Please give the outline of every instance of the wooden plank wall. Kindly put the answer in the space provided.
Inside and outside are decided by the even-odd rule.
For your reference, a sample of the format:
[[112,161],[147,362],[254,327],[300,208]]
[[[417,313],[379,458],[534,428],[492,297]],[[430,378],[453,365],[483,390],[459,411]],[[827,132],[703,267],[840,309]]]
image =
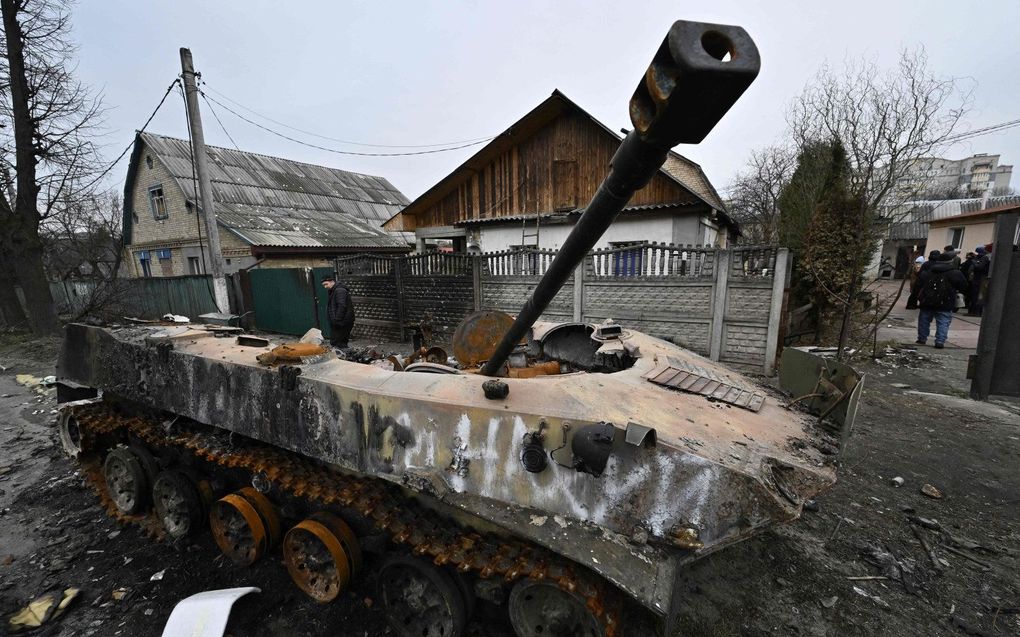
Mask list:
[[[459,221],[493,218],[523,214],[552,212],[586,205],[607,173],[610,160],[620,144],[583,114],[568,112],[558,117],[534,135],[497,156],[479,171],[463,182],[435,205],[418,215],[416,227],[449,226]],[[632,199],[631,205],[693,202],[696,197],[660,173]]]

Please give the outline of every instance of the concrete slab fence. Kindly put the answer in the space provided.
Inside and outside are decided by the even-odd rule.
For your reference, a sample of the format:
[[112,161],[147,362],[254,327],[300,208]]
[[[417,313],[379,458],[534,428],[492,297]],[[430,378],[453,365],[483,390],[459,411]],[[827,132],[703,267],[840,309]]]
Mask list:
[[[620,324],[679,344],[708,357],[753,371],[771,373],[775,367],[784,298],[789,285],[791,260],[787,249],[774,247],[740,247],[731,249],[652,243],[639,243],[591,252],[550,305],[542,319],[553,321],[600,322],[610,318]],[[553,250],[526,249],[474,255],[435,252],[401,257],[370,255],[345,256],[336,260],[337,275],[350,289],[357,308],[356,337],[402,341],[409,338],[408,328],[430,314],[434,330],[449,337],[465,314],[478,309],[497,309],[515,314],[527,299],[556,254]]]

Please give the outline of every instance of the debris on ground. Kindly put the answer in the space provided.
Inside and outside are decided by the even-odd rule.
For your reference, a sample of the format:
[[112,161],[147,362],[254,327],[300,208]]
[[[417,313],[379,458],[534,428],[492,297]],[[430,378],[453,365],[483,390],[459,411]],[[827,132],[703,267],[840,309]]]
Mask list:
[[326,342],[320,329],[316,328],[310,328],[299,340],[300,343],[308,343],[316,345],[322,345]]
[[37,393],[46,395],[54,390],[50,388],[56,383],[56,377],[52,375],[45,376],[41,378],[27,373],[25,374],[19,374],[15,376],[15,380],[18,384],[31,389]]
[[931,498],[936,499],[942,499],[943,497],[942,492],[932,485],[927,483],[925,483],[920,490],[921,493]]
[[866,598],[870,599],[876,603],[883,608],[891,610],[891,605],[885,601],[878,595],[873,595],[862,589],[856,586],[853,587],[854,592]]
[[914,348],[901,346],[899,347],[889,346],[882,352],[880,352],[874,360],[877,365],[892,369],[904,368],[913,369],[920,369],[941,366],[941,363],[929,355],[920,353]]
[[891,482],[892,486],[897,487],[902,487],[905,482],[904,478],[898,476],[893,478],[892,478]]
[[60,617],[67,608],[80,593],[80,588],[66,588],[62,593],[58,591],[49,592],[37,598],[9,618],[8,623],[9,633],[15,633],[39,627]]
[[207,591],[193,595],[179,602],[172,611],[163,632],[163,637],[222,637],[234,602],[245,595],[255,592],[261,592],[259,588],[251,587]]
[[890,552],[876,546],[865,544],[861,547],[865,561],[879,568],[882,575],[891,580],[899,581],[908,593],[917,594],[921,588],[914,561],[910,558],[898,557]]
[[951,615],[951,623],[965,633],[970,635],[974,635],[980,637],[992,637],[992,634],[973,625],[958,615]]

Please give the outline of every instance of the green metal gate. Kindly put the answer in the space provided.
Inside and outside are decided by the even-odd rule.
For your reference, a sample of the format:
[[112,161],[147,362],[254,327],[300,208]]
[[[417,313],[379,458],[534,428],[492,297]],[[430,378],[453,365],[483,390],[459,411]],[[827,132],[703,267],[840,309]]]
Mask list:
[[[256,327],[263,330],[292,335],[303,335],[308,329],[326,324],[324,312],[320,317],[316,307],[317,294],[313,286],[313,276],[317,288],[322,276],[321,271],[329,272],[331,268],[319,268],[312,270],[305,268],[294,268],[280,269],[267,268],[250,270],[252,298]],[[328,338],[327,326],[323,332]],[[324,301],[320,306],[325,307]]]

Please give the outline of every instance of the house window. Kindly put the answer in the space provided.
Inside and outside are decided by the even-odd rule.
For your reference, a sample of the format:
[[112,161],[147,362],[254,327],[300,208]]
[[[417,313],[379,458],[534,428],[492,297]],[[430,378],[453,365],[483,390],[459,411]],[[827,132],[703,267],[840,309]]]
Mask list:
[[193,275],[198,275],[202,274],[201,269],[200,257],[188,257],[189,273]]
[[146,164],[149,169],[153,169],[153,161],[150,155],[146,155]]
[[156,249],[157,254],[157,258],[162,261],[163,260],[170,260],[172,257],[172,249]]
[[161,186],[155,186],[149,189],[150,208],[155,219],[159,220],[166,219],[168,216],[163,190]]
[[150,254],[149,251],[142,251],[137,253],[139,260],[141,272],[144,278],[152,278]]
[[949,243],[956,249],[960,249],[963,245],[963,240],[964,232],[965,228],[950,228],[950,237],[951,239]]

